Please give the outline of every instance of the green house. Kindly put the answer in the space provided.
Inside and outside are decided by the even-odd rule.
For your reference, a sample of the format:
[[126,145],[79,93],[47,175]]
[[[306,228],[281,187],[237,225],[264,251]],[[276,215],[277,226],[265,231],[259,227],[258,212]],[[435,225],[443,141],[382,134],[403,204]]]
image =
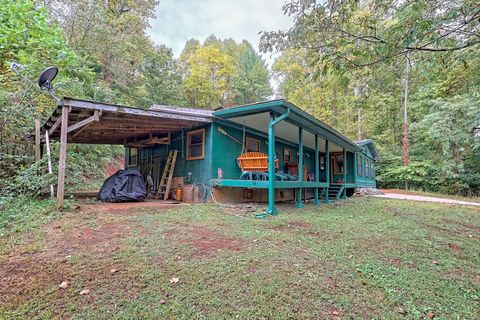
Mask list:
[[157,105],[151,106],[148,110],[64,97],[44,125],[37,128],[35,136],[38,150],[44,144],[48,147],[49,141],[60,140],[60,149],[57,198],[59,208],[63,204],[67,143],[121,145],[125,147],[125,167],[138,169],[149,183],[152,191],[157,190],[170,150],[177,150],[177,155],[173,175],[174,185],[180,181],[185,185],[203,187],[205,197],[218,201],[268,202],[267,214],[276,214],[275,202],[294,200],[297,207],[302,207],[307,200],[316,204],[341,199],[353,194],[355,188],[375,187],[375,162],[380,157],[372,140],[351,141],[333,128],[285,100],[274,100],[213,111]]
[[[209,112],[202,110],[189,109],[194,112],[201,112],[211,118],[211,123],[204,123],[194,127],[171,132],[169,144],[138,148],[126,148],[126,167],[137,167],[145,176],[150,175],[158,183],[159,173],[152,169],[153,163],[165,163],[170,149],[179,150],[174,173],[174,177],[186,177],[189,183],[203,184],[210,192],[208,196],[224,201],[264,201],[269,203],[268,213],[275,213],[275,201],[295,200],[298,207],[302,207],[304,202],[310,200],[318,204],[321,200],[328,202],[352,195],[355,188],[364,187],[375,187],[375,162],[379,156],[374,144],[371,140],[351,141],[334,129],[287,101],[283,100],[274,100]],[[268,170],[259,178],[250,178],[242,173],[237,158],[247,152],[260,152],[268,155]],[[157,111],[175,110],[175,108],[164,106],[152,106],[150,110]],[[278,160],[278,167],[276,167],[274,160]],[[285,175],[291,179],[281,179]],[[188,109],[176,108],[184,111]]]

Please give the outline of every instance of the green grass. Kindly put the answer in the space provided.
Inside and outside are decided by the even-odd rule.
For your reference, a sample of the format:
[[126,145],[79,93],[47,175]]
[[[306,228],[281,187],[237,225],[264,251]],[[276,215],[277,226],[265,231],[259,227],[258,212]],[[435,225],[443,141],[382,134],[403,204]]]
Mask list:
[[[259,220],[247,215],[232,215],[213,205],[180,206],[169,210],[146,208],[122,212],[99,212],[95,206],[80,205],[82,209],[66,213],[43,228],[19,233],[4,243],[22,243],[0,257],[0,277],[9,274],[8,290],[0,289],[0,318],[10,319],[53,318],[94,319],[180,319],[333,318],[427,318],[429,314],[438,319],[475,319],[480,311],[480,210],[476,208],[368,198],[357,198],[324,207],[307,206],[303,211],[290,206],[280,206],[280,216]],[[69,281],[69,287],[63,291],[57,288],[63,280]],[[81,296],[77,293],[84,288],[92,289],[89,295]],[[172,276],[181,279],[175,284],[169,283]],[[113,275],[109,271],[111,267],[118,269]],[[29,267],[34,267],[36,272],[29,273]],[[23,266],[12,272],[16,264]]]
[[26,197],[6,198],[0,199],[0,238],[11,236],[13,234],[31,230],[50,221],[57,216],[58,212],[57,213],[55,202],[48,199],[38,199],[24,196]]

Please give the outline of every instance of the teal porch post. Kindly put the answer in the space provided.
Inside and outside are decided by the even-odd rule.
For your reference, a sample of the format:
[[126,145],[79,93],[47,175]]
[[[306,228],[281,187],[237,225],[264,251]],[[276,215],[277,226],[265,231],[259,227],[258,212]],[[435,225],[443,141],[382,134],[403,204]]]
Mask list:
[[[303,181],[303,128],[299,127],[299,148],[298,153],[299,151],[298,171],[298,181]],[[302,188],[298,188],[297,195],[296,207],[299,208],[303,208],[304,206],[303,202],[302,201]]]
[[268,175],[269,179],[268,184],[268,203],[267,214],[276,215],[278,212],[274,205],[275,201],[275,133],[274,126],[279,122],[285,119],[289,116],[290,112],[290,108],[288,108],[285,113],[280,116],[276,119],[274,114],[270,112],[270,120],[268,128]]
[[275,134],[274,125],[275,117],[273,113],[270,113],[270,122],[268,130],[268,174],[269,178],[268,197],[268,205],[267,214],[276,215],[278,212],[274,205],[275,199],[275,191],[274,187],[275,179]]
[[358,171],[358,161],[357,163],[358,158],[357,153],[354,153],[354,166],[353,170],[354,176],[354,181],[353,181],[356,185],[357,181],[357,178],[358,174],[357,169]]
[[[319,176],[320,172],[319,171],[319,159],[318,140],[318,135],[315,135],[315,182],[319,183]],[[314,189],[314,203],[315,205],[319,205],[320,203],[318,197],[319,193],[319,189],[320,188],[316,187]]]
[[344,161],[343,179],[344,188],[343,191],[343,199],[346,199],[346,186],[347,180],[346,182],[347,177],[347,173],[346,175],[347,169],[347,155],[346,150],[347,149],[343,148],[343,163]]
[[325,189],[325,198],[324,200],[326,204],[330,203],[329,197],[329,193],[330,175],[330,158],[329,145],[329,141],[327,140],[325,140],[325,162],[326,180],[327,186]]

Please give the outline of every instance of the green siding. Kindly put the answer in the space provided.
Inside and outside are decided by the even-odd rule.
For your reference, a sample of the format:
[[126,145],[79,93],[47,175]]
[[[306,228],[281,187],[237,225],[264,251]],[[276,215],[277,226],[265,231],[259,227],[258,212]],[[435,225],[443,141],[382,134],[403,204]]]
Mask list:
[[[212,134],[211,125],[194,128],[190,130],[185,130],[183,135],[183,137],[181,131],[172,136],[172,143],[170,148],[179,150],[174,173],[174,176],[181,177],[186,177],[190,171],[192,174],[192,182],[197,183],[203,183],[208,185],[212,175],[211,165],[212,161]],[[194,160],[186,160],[186,140],[187,132],[196,130],[200,128],[205,128],[205,132],[204,159]],[[182,138],[183,140],[183,149],[182,146]]]
[[[366,164],[367,160],[373,162],[375,165],[375,161],[372,154],[369,149],[369,148],[366,147],[362,147],[362,153],[361,151],[362,159],[363,175],[361,176],[357,176],[356,184],[360,187],[375,187],[376,185],[375,176],[375,172],[371,175],[369,168],[367,171]],[[369,173],[368,177],[367,173]]]
[[[174,149],[179,150],[174,176],[186,177],[191,171],[193,182],[209,184],[212,179],[218,179],[218,168],[222,169],[223,179],[240,179],[241,171],[237,163],[237,158],[242,152],[242,145],[218,131],[218,127],[222,128],[232,137],[241,142],[245,133],[240,125],[235,127],[224,121],[216,121],[209,125],[172,133],[172,142],[170,146],[160,144],[150,148],[139,149],[139,166],[135,167],[141,171],[145,178],[148,173],[145,166],[153,160],[160,158],[162,164],[161,173],[169,150]],[[374,160],[369,148],[362,147],[362,153],[363,176],[354,177],[355,153],[347,151],[347,183],[359,186],[375,186],[375,178],[366,176],[365,159]],[[200,160],[186,160],[186,132],[205,127],[205,141],[204,152],[205,158]],[[279,160],[279,171],[286,172],[286,167],[283,160],[284,148],[290,148],[292,152],[292,161],[297,162],[298,146],[297,142],[276,139],[275,155]],[[246,127],[245,136],[260,140],[260,152],[268,154],[268,139],[265,133]],[[307,172],[315,172],[315,151],[309,148],[304,148],[305,155],[304,159]],[[343,175],[333,175],[332,180],[333,184],[344,177]],[[325,170],[320,170],[320,182],[325,181]],[[128,153],[126,148],[125,156],[127,168]],[[333,164],[329,165],[333,173]]]
[[[213,150],[212,165],[213,178],[217,178],[218,168],[222,169],[224,179],[240,179],[241,171],[237,163],[237,159],[242,153],[242,145],[238,143],[231,138],[226,136],[218,131],[218,126],[223,129],[232,137],[241,142],[244,134],[242,129],[233,128],[227,125],[220,123],[213,123],[212,135],[214,144]],[[275,153],[278,160],[279,158],[279,171],[286,172],[286,167],[283,159],[284,147],[289,147],[292,151],[292,159],[295,163],[298,153],[298,147],[293,143],[286,143],[281,141],[277,141],[275,147]],[[261,134],[257,133],[249,129],[245,131],[245,136],[260,140],[260,152],[268,154],[267,138]],[[314,172],[314,159],[315,151],[308,148],[304,148],[304,159],[307,172]]]

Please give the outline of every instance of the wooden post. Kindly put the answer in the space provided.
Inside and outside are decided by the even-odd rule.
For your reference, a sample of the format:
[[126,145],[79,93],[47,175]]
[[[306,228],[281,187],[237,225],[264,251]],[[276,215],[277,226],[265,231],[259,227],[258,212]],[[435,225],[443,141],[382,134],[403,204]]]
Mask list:
[[[45,135],[45,141],[47,156],[47,160],[48,172],[51,176],[52,172],[51,153],[50,146],[49,135],[48,130],[46,130]],[[53,184],[50,184],[50,197],[53,198],[54,198],[54,188]]]
[[67,144],[68,124],[68,120],[69,106],[62,106],[61,122],[61,126],[60,149],[59,164],[58,173],[57,196],[57,208],[59,209],[63,208],[64,199],[65,175],[66,160]]
[[35,161],[39,161],[41,158],[41,142],[40,121],[39,119],[35,119]]

